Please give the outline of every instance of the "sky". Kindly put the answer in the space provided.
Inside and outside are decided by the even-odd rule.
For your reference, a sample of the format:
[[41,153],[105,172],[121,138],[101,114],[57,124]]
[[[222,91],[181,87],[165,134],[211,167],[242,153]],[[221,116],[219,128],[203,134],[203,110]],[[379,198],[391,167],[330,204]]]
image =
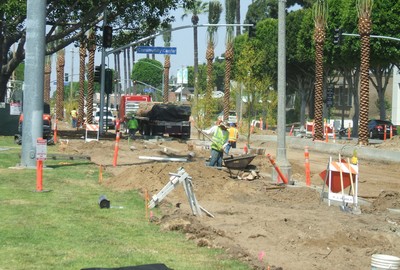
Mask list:
[[[171,55],[171,61],[170,76],[172,75],[176,76],[178,69],[188,66],[193,66],[194,62],[193,47],[193,28],[188,28],[172,32],[171,47],[177,47],[177,55]],[[65,49],[65,73],[71,74],[73,72],[73,80],[74,82],[78,81],[79,65],[79,48],[75,48],[71,45]],[[205,55],[207,46],[206,33],[207,27],[198,27],[198,40],[199,56],[198,54],[199,63],[206,63]],[[215,57],[219,56],[225,52],[225,41],[226,27],[218,27],[217,42],[215,49]],[[178,27],[178,26],[191,25],[191,18],[189,14],[184,20],[180,19],[183,12],[182,8],[171,13],[175,18],[175,22],[172,23],[172,28]],[[252,1],[250,0],[241,0],[241,23],[243,23],[248,7]],[[223,11],[220,18],[220,23],[225,24],[225,1],[222,0]],[[162,36],[156,37],[155,46],[160,47],[164,47]],[[199,24],[204,24],[208,23],[207,14],[199,16]],[[95,61],[95,65],[100,65],[101,61],[101,54],[96,52]],[[160,54],[156,55],[156,59],[162,63],[164,63],[164,55]],[[55,59],[53,59],[53,65],[52,80],[55,80]],[[144,58],[147,54],[135,54],[136,59]],[[114,68],[113,59],[115,57],[109,57],[111,68]],[[121,58],[121,64],[123,63],[122,56]],[[55,84],[51,87],[55,89]],[[74,65],[70,65],[73,61]]]

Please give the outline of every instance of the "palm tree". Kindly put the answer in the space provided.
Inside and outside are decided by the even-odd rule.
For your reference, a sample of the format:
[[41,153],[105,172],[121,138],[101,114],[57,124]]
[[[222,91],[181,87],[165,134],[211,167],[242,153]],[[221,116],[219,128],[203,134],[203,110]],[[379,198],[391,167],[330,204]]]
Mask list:
[[323,105],[323,50],[325,38],[325,29],[327,18],[327,2],[323,0],[317,0],[314,6],[314,23],[315,27],[314,34],[314,39],[316,48],[315,55],[315,115],[315,128],[314,139],[319,140],[323,140],[323,127],[322,123]]
[[[240,0],[236,0],[236,23],[239,24],[241,23],[240,8]],[[241,33],[241,28],[238,24],[238,26],[236,26],[236,36],[239,36]]]
[[44,89],[44,102],[48,104],[50,104],[50,85],[51,71],[51,67],[52,55],[46,55],[45,58],[45,66]]
[[[164,66],[164,75],[163,73],[164,78],[163,82],[164,84],[163,89],[164,87],[163,99],[163,103],[167,103],[168,101],[169,87],[169,79],[170,59],[170,55],[165,55]],[[164,46],[166,47],[170,47],[171,37],[172,36],[170,31],[167,31],[171,29],[171,25],[169,24],[163,28],[165,32],[163,34]]]
[[184,9],[184,14],[180,17],[183,19],[189,15],[190,14],[192,14],[191,21],[194,26],[193,28],[194,48],[194,100],[195,104],[197,104],[198,92],[198,32],[197,25],[199,21],[199,15],[208,12],[208,3],[204,2],[204,3],[200,0],[195,0],[194,4],[191,9]]
[[[226,66],[225,71],[224,94],[224,119],[228,119],[229,115],[230,103],[230,84],[231,70],[233,61],[234,51],[233,45],[234,33],[234,26],[227,26],[226,41],[225,61]],[[225,0],[226,24],[232,24],[235,22],[236,2],[238,0]]]
[[87,48],[89,52],[88,67],[88,84],[87,101],[86,103],[87,123],[92,124],[93,116],[93,107],[94,85],[94,67],[95,53],[96,47],[95,38],[95,34],[94,30],[90,30],[89,34],[88,35],[88,41]]
[[358,15],[359,19],[358,24],[359,33],[361,38],[361,61],[360,70],[361,74],[360,79],[360,119],[359,134],[358,145],[368,145],[368,129],[369,107],[369,70],[370,48],[370,38],[371,28],[372,22],[371,17],[373,2],[373,0],[357,0]]
[[57,79],[56,100],[56,119],[61,120],[63,120],[64,116],[64,78],[65,56],[65,51],[66,50],[62,49],[57,52],[57,63],[56,70],[57,76],[56,74]]
[[80,43],[79,54],[80,59],[79,72],[79,85],[78,116],[78,127],[82,125],[83,124],[84,112],[84,104],[85,76],[85,72],[86,46],[86,42],[83,38]]
[[[207,49],[206,53],[207,65],[207,84],[205,110],[205,124],[208,125],[210,124],[212,109],[212,107],[210,106],[212,99],[211,95],[214,87],[213,76],[213,70],[214,50],[216,43],[216,34],[218,27],[216,26],[208,26],[207,31]],[[209,2],[209,6],[208,19],[209,24],[219,24],[220,16],[222,12],[222,4],[217,0],[213,0]]]

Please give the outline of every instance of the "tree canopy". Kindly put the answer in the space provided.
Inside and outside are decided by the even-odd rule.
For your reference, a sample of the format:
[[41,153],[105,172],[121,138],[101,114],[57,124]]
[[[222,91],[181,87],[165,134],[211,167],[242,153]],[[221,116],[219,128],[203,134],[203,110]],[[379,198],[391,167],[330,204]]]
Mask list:
[[[101,23],[104,18],[104,10],[107,14],[107,24],[113,27],[113,46],[122,45],[153,33],[161,24],[170,22],[174,18],[169,15],[169,11],[182,7],[189,7],[193,4],[193,0],[149,0],[145,1],[133,0],[121,0],[117,1],[101,0],[83,0],[79,1],[65,0],[48,0],[46,8],[46,44],[50,43],[54,46],[48,46],[46,54],[52,54],[73,43],[77,43],[85,38],[85,33],[90,29],[98,29],[97,44],[101,46]],[[0,101],[4,100],[6,92],[6,85],[12,73],[25,57],[26,26],[27,6],[27,1],[9,0],[0,5],[0,77]],[[57,32],[56,29],[63,29]],[[13,45],[15,49],[13,54]]]

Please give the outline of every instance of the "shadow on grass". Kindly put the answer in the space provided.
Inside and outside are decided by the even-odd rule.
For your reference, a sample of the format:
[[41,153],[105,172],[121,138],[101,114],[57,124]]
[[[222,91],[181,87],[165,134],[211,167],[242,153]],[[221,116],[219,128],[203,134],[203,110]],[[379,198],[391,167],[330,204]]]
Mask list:
[[46,163],[46,168],[50,168],[54,169],[64,167],[82,166],[86,166],[91,164],[95,165],[94,163],[86,162],[80,162],[74,163],[62,162],[62,164],[55,164],[47,165]]

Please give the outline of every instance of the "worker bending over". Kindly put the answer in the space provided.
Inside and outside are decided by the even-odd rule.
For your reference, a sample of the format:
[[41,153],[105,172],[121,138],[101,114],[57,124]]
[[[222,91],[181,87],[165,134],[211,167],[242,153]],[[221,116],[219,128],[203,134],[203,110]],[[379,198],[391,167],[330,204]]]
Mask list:
[[227,124],[223,122],[218,122],[220,123],[216,125],[207,130],[203,130],[203,133],[214,136],[210,139],[212,140],[211,149],[211,156],[209,166],[213,166],[222,167],[222,163],[224,151],[225,146],[226,147],[229,135],[227,129]]

